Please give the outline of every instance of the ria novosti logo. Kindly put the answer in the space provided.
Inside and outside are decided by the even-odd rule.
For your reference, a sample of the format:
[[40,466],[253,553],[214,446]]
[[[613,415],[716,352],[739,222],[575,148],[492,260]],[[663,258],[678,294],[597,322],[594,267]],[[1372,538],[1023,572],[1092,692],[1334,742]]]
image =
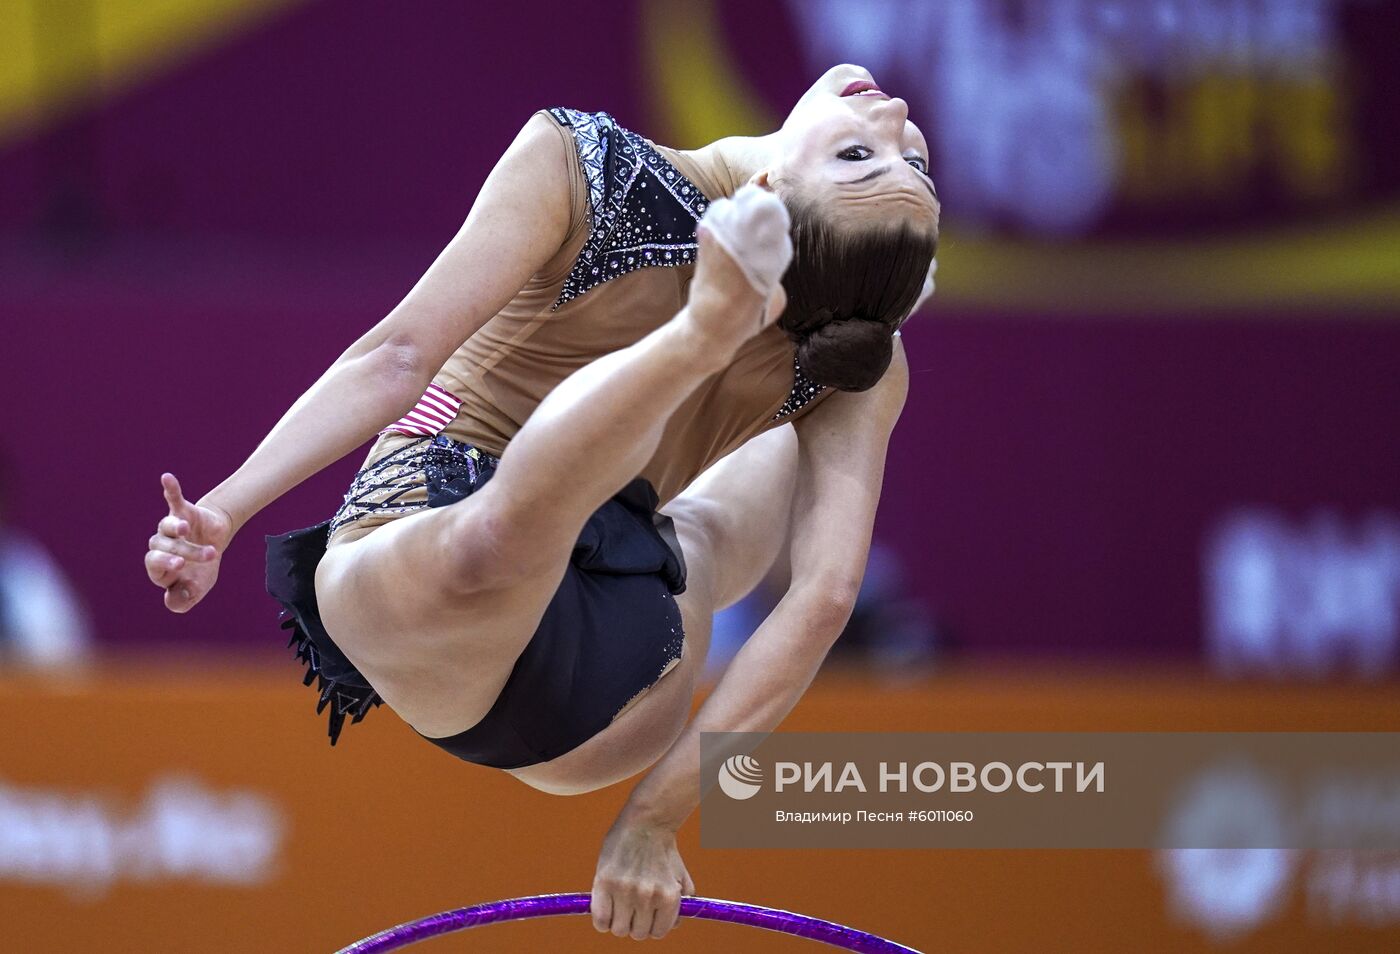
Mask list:
[[761,787],[763,776],[761,765],[754,759],[746,755],[735,755],[727,759],[721,766],[718,773],[718,780],[721,790],[729,797],[738,800],[746,800],[757,794]]

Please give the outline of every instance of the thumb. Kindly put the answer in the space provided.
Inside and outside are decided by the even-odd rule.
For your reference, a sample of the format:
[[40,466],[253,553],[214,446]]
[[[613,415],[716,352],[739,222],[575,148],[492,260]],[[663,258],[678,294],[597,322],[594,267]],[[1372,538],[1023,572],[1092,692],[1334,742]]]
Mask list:
[[189,514],[190,506],[183,494],[177,478],[171,473],[166,472],[161,475],[161,481],[163,494],[172,514],[180,517],[187,518]]

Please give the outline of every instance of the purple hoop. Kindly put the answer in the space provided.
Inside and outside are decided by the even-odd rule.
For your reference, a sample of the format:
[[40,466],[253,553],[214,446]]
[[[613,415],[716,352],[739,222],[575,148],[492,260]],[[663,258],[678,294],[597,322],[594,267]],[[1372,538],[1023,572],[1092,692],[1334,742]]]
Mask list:
[[[367,954],[397,950],[425,939],[491,923],[553,916],[587,914],[591,895],[583,893],[543,895],[498,901],[444,912],[399,925],[343,948],[338,954]],[[748,904],[687,896],[681,900],[680,917],[727,922],[764,929],[821,942],[834,947],[863,954],[920,954],[916,950],[856,929],[795,913]]]

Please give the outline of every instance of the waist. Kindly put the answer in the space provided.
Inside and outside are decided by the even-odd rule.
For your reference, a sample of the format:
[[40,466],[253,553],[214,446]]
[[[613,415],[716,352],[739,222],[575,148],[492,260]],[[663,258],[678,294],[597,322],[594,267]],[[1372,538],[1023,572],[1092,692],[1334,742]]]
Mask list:
[[429,436],[409,436],[386,430],[371,451],[370,460],[358,471],[330,523],[326,548],[359,538],[376,528],[394,520],[466,495],[487,477],[499,463],[499,458],[469,443],[441,434]]

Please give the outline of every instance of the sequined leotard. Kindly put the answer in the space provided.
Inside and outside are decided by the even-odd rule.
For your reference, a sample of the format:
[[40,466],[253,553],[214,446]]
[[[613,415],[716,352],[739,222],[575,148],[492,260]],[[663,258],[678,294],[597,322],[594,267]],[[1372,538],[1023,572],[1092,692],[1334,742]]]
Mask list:
[[[657,145],[619,126],[606,114],[554,108],[546,112],[567,156],[572,198],[569,234],[555,255],[507,305],[455,351],[412,412],[380,433],[333,519],[268,539],[268,590],[285,608],[295,647],[329,712],[332,742],[346,720],[357,721],[382,700],[321,624],[315,596],[315,569],[326,550],[421,509],[456,504],[493,478],[500,454],[537,405],[563,378],[601,356],[630,345],[672,318],[685,303],[697,255],[696,224],[713,199],[732,194],[740,184],[718,161]],[[657,451],[636,479],[590,517],[577,542],[563,580],[490,713],[478,724],[454,736],[430,740],[463,759],[513,769],[557,757],[594,735],[678,662],[685,647],[676,595],[685,587],[684,557],[663,506],[712,463],[763,431],[798,418],[830,393],[803,375],[788,336],[772,326],[743,345],[728,368],[704,381],[669,419]]]
[[[683,306],[694,271],[697,221],[714,198],[731,195],[741,183],[722,164],[694,153],[663,147],[617,125],[610,115],[558,108],[545,111],[566,143],[573,198],[569,235],[557,253],[506,307],[462,345],[445,364],[415,411],[383,431],[367,455],[362,473],[334,521],[330,545],[425,505],[421,464],[394,457],[380,473],[374,466],[416,438],[440,433],[498,456],[532,411],[564,377],[601,356],[630,345],[671,318]],[[747,342],[728,369],[702,384],[672,415],[657,451],[642,471],[663,506],[709,465],[760,432],[799,417],[829,393],[802,374],[790,339],[774,326]]]

